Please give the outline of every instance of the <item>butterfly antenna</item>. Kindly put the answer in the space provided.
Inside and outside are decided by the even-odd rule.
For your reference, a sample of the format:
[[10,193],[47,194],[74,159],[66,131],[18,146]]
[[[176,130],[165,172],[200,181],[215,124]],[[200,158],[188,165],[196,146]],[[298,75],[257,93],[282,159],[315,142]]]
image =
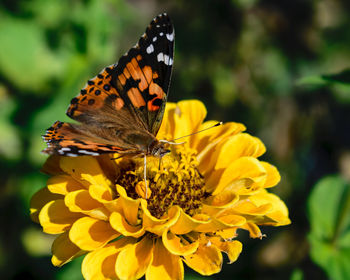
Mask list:
[[[223,122],[219,122],[214,125],[199,131],[192,133],[188,135],[183,136],[172,140],[172,141],[176,141],[180,139],[194,135],[205,131],[218,126],[223,125]],[[177,144],[183,144],[184,142],[180,143],[174,143]]]

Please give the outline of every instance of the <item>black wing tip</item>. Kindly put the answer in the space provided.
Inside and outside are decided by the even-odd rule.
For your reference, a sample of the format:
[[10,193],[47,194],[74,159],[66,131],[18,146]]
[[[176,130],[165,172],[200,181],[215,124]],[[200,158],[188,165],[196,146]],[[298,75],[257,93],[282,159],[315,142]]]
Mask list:
[[162,13],[153,18],[153,19],[150,24],[150,25],[159,24],[164,24],[168,26],[172,26],[173,25],[171,20],[169,16],[165,11],[164,13]]

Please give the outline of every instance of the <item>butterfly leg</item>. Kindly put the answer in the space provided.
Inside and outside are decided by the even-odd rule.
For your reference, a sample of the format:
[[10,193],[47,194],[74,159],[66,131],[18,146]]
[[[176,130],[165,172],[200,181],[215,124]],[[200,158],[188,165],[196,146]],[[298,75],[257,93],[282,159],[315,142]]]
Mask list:
[[145,189],[145,199],[147,199],[148,191],[147,181],[146,174],[147,161],[146,157],[147,158],[145,154],[144,156],[144,173]]

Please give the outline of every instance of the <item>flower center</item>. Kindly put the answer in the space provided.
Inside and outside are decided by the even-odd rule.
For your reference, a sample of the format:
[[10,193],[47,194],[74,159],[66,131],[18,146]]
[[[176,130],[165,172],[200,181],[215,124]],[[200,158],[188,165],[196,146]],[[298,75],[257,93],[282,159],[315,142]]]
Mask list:
[[[150,195],[147,200],[148,204],[148,209],[154,217],[161,218],[171,206],[176,205],[180,206],[186,213],[192,216],[199,211],[203,201],[209,194],[205,192],[204,183],[204,179],[197,168],[198,163],[194,151],[182,145],[180,146],[171,146],[171,153],[163,157],[159,168],[159,158],[151,157],[147,157],[147,168],[146,168],[148,191]],[[123,186],[130,197],[134,199],[141,197],[137,187],[142,183],[144,187],[144,165],[143,158],[131,159],[123,158],[118,164],[121,170],[119,178],[116,180],[116,184]]]

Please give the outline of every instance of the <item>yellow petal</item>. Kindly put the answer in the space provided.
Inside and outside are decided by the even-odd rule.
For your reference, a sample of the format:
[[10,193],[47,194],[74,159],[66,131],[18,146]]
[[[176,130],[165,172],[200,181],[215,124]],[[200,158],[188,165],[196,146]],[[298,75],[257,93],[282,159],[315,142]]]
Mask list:
[[116,265],[116,272],[118,277],[122,279],[137,279],[142,277],[145,273],[152,261],[153,255],[153,241],[146,237],[139,242],[128,247],[121,251],[117,258]]
[[243,217],[238,215],[233,215],[234,214],[230,215],[222,215],[218,217],[217,216],[217,220],[223,223],[224,223],[230,227],[236,226],[240,226],[244,224],[246,221],[247,220]]
[[84,214],[88,215],[94,218],[102,220],[108,220],[109,216],[109,212],[103,205],[92,198],[87,190],[83,189],[85,190],[80,190],[71,192],[66,195],[64,200],[66,205],[71,212],[80,212]]
[[[212,171],[212,162],[213,156],[217,150],[217,145],[221,142],[233,135],[245,130],[245,126],[239,123],[230,122],[222,125],[197,134],[193,136],[193,147],[199,152],[197,156],[199,163],[198,167],[202,174]],[[217,123],[216,121],[210,121],[202,124],[202,126],[198,129],[201,130],[210,127]]]
[[49,191],[47,187],[41,189],[32,196],[30,203],[30,214],[31,218],[34,222],[39,223],[39,214],[42,208],[49,202],[53,200],[63,199],[62,198],[64,197],[62,195],[54,194]]
[[233,162],[227,167],[219,178],[214,174],[209,177],[206,186],[210,190],[214,190],[213,195],[219,193],[226,187],[235,180],[247,178],[253,180],[257,184],[264,184],[266,177],[266,170],[258,160],[252,157],[243,157]]
[[93,251],[88,254],[84,259],[82,265],[82,274],[86,280],[105,279],[119,279],[116,274],[115,268],[116,262],[117,257],[120,251],[132,245],[137,240],[130,238],[120,238],[120,239],[107,245],[104,247]]
[[57,155],[52,155],[48,157],[43,166],[41,170],[41,172],[42,172],[49,175],[55,175],[63,173],[63,171],[61,170],[59,162],[62,157]]
[[90,194],[92,198],[103,204],[107,203],[107,204],[111,202],[113,199],[113,194],[112,190],[108,185],[104,184],[93,184],[88,187],[88,189]]
[[61,174],[62,175],[57,175],[52,177],[48,179],[47,184],[48,189],[53,193],[61,194],[64,195],[70,192],[82,189],[84,189],[84,186],[70,176]]
[[112,158],[114,158],[118,157],[118,155],[116,156],[112,154],[106,154],[99,156],[95,157],[97,160],[106,177],[112,182],[114,182],[116,178],[117,174],[117,173],[119,170],[115,160],[112,160]]
[[97,160],[95,157],[87,156],[81,156],[77,157],[62,157],[60,161],[60,166],[62,170],[66,173],[70,175],[76,180],[81,181],[87,188],[90,184],[99,185],[111,186],[112,184],[110,180],[106,177]]
[[248,201],[242,201],[238,204],[236,205],[232,208],[235,212],[240,214],[249,215],[260,216],[265,215],[271,211],[272,209],[272,205],[271,203],[261,204],[258,206],[254,203],[250,201],[246,200]]
[[248,230],[251,238],[258,238],[262,239],[263,236],[259,228],[256,224],[249,222],[247,222],[247,223],[240,227],[240,228]]
[[119,193],[120,197],[119,199],[120,205],[122,209],[124,217],[125,217],[129,224],[133,225],[137,225],[138,223],[138,215],[139,211],[140,199],[133,199],[127,196],[126,190],[121,186],[117,184],[117,192]]
[[199,241],[195,241],[191,243],[190,243],[183,238],[179,237],[171,232],[169,231],[165,231],[162,236],[162,240],[165,247],[171,254],[182,256],[193,254],[197,249],[199,245]]
[[244,224],[245,224],[246,220],[244,217],[237,215],[228,215],[217,218],[212,217],[209,223],[201,225],[198,226],[195,230],[198,232],[214,232],[219,230],[223,230],[229,228],[233,226],[240,226]]
[[[205,221],[196,219],[188,215],[181,209],[180,210],[180,215],[178,219],[174,225],[170,227],[171,232],[179,235],[188,233],[194,230],[198,225],[205,224],[209,222],[208,220]],[[173,211],[174,207],[169,210],[170,211],[168,212]]]
[[216,157],[214,163],[216,163],[214,168],[217,169],[225,168],[232,162],[237,159],[241,157],[252,157],[256,158],[260,156],[265,153],[266,149],[264,145],[259,138],[250,135],[246,133],[239,133],[229,138],[225,141],[221,142],[218,146],[218,152]]
[[201,245],[195,253],[191,255],[184,256],[184,260],[187,265],[194,270],[203,275],[211,275],[220,272],[222,265],[223,260],[222,255],[220,251],[216,246],[210,245],[209,246],[205,245]]
[[51,260],[53,265],[56,266],[61,266],[65,264],[75,258],[85,253],[85,251],[83,251],[73,243],[70,240],[68,236],[68,232],[64,232],[57,237],[53,243],[51,248],[53,256],[52,256]]
[[276,167],[266,162],[261,162],[267,173],[266,182],[265,180],[264,188],[269,188],[274,186],[278,184],[281,179],[281,177]]
[[179,218],[180,214],[180,208],[175,206],[173,211],[169,211],[168,215],[169,216],[162,219],[159,219],[153,216],[149,211],[147,207],[147,203],[146,200],[142,199],[141,202],[141,208],[143,212],[143,226],[145,230],[153,233],[160,236],[162,235],[164,231],[165,231],[176,223]]
[[44,206],[40,212],[39,216],[39,220],[44,232],[51,234],[56,234],[61,233],[68,229],[74,222],[82,216],[83,214],[70,212],[68,208],[65,204],[63,198],[58,200],[52,201],[48,203]]
[[113,228],[120,233],[125,236],[129,236],[137,238],[142,236],[145,232],[144,228],[140,225],[136,226],[130,225],[126,220],[121,213],[117,212],[113,212],[110,216],[110,223]]
[[226,208],[228,208],[234,205],[239,199],[239,197],[235,192],[231,191],[224,191],[214,196],[210,196],[203,204],[202,213],[212,216],[216,214],[220,211]]
[[163,245],[160,239],[157,239],[154,247],[153,254],[153,260],[151,264],[148,268],[146,272],[146,280],[182,280],[184,277],[184,271],[183,264],[181,258],[170,253]]
[[254,183],[254,182],[252,179],[248,178],[241,178],[243,179],[239,179],[235,180],[226,186],[223,190],[224,191],[233,191],[239,194],[245,194],[245,191],[247,191],[251,190]]
[[268,221],[264,221],[258,223],[260,224],[267,225],[271,225],[278,226],[290,224],[291,221],[289,220],[288,215],[288,209],[283,201],[277,196],[273,194],[272,194],[265,191],[258,194],[251,196],[250,199],[255,205],[260,206],[266,204],[268,204],[272,206],[271,210],[265,215],[270,219],[272,220]]
[[69,237],[72,242],[82,249],[87,251],[94,250],[103,246],[108,242],[121,235],[113,229],[108,222],[103,221],[99,220],[89,217],[83,217],[76,221],[72,226],[69,232]]
[[[190,134],[198,130],[207,113],[204,105],[201,101],[197,100],[184,100],[186,101],[181,101],[177,103],[177,107],[175,109],[172,117],[173,117],[175,124],[173,137],[176,138]],[[189,143],[192,140],[188,139]]]
[[176,103],[168,102],[167,101],[166,106],[164,113],[163,120],[158,133],[157,135],[157,139],[173,139],[175,125],[173,116],[175,108],[177,107]]
[[238,241],[221,241],[221,239],[217,237],[216,238],[212,238],[210,239],[211,243],[215,245],[217,247],[222,251],[226,253],[229,259],[229,262],[230,264],[236,261],[240,254],[242,250],[242,243]]
[[230,240],[237,237],[238,236],[237,231],[238,228],[236,227],[232,228],[230,228],[219,231],[218,231],[215,233],[223,239],[226,240]]

